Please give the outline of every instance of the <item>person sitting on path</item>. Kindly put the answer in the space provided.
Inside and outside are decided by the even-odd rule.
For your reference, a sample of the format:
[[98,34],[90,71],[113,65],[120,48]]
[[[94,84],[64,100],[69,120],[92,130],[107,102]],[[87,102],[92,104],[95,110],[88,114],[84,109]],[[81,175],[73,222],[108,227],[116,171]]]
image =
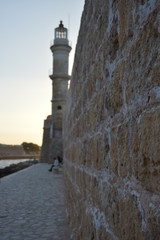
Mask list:
[[58,171],[59,167],[59,163],[58,159],[54,157],[54,162],[50,169],[47,171],[50,171],[51,172],[53,168],[55,171]]
[[57,168],[59,166],[59,162],[57,158],[55,158],[54,163],[54,168]]
[[54,156],[53,161],[53,163],[48,171],[52,172],[53,166],[54,168],[54,163],[56,159]]
[[53,166],[54,173],[57,173],[58,175],[59,171],[59,162],[57,158],[56,158],[54,162],[54,168]]

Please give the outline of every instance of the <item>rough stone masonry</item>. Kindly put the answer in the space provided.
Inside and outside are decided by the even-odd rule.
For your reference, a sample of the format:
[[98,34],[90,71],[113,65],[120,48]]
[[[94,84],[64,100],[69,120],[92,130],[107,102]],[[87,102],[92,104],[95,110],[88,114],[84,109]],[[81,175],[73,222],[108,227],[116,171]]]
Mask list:
[[68,95],[64,126],[64,144],[65,180],[67,191],[69,218],[73,231],[73,240],[110,240],[114,239],[125,240],[160,240],[160,234],[160,0],[117,0],[86,0],[83,13],[76,51],[70,90]]

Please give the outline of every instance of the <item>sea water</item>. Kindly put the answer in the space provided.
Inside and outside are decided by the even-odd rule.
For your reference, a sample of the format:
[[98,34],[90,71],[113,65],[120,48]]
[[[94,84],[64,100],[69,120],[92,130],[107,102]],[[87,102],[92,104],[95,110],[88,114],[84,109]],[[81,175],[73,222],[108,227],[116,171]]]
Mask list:
[[9,159],[11,160],[0,160],[0,169],[2,169],[13,164],[17,164],[21,162],[32,161],[29,159],[13,159],[15,160]]

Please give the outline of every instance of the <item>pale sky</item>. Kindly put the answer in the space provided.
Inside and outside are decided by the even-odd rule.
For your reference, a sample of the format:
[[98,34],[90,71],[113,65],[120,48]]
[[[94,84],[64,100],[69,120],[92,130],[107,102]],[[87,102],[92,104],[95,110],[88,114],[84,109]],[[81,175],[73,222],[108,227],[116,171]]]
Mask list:
[[58,27],[60,20],[63,20],[64,26],[69,28],[69,39],[72,43],[72,51],[70,54],[70,66],[69,70],[70,74],[73,61],[75,48],[80,25],[80,21],[84,4],[84,0],[12,0],[0,0],[0,143],[7,144],[20,144],[23,142],[31,142],[42,145],[43,127],[44,118],[51,114],[51,107],[52,83],[49,77],[49,69],[52,68],[52,54],[50,50],[50,41],[54,39],[54,28]]

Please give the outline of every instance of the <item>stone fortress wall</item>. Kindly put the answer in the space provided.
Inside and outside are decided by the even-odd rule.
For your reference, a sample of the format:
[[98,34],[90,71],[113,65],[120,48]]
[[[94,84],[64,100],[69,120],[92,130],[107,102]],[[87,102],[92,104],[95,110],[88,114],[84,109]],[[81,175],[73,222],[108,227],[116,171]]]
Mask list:
[[159,0],[143,0],[133,1],[121,0],[117,1],[111,0],[86,0],[82,17],[75,58],[70,89],[68,96],[64,124],[64,174],[67,191],[68,210],[69,218],[73,231],[73,240],[108,239],[135,240],[151,239],[158,240],[160,236],[160,11]]

